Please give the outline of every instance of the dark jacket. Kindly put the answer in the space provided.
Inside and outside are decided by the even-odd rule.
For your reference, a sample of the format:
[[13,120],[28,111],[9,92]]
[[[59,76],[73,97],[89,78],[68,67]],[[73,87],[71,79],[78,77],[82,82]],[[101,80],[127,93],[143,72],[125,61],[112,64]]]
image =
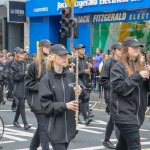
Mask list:
[[62,74],[58,74],[53,70],[52,70],[49,72],[41,79],[40,84],[40,94],[41,104],[43,109],[47,134],[50,141],[50,142],[55,143],[63,143],[70,142],[75,137],[76,133],[75,116],[75,112],[71,110],[67,110],[66,107],[66,103],[70,101],[75,100],[75,93],[73,87],[74,89],[75,83],[75,77],[73,73],[69,72],[65,69]]
[[26,96],[28,103],[31,109],[31,111],[38,113],[42,113],[40,101],[39,96],[39,84],[41,79],[46,73],[47,72],[46,69],[45,63],[42,63],[42,73],[40,78],[37,78],[38,73],[37,66],[36,62],[32,62],[29,67],[27,73],[26,77],[25,78],[25,82]]
[[138,71],[134,72],[131,76],[128,76],[128,73],[122,62],[120,61],[114,65],[111,71],[111,76],[110,76],[112,84],[111,101],[111,112],[113,119],[115,123],[126,124],[135,124],[141,126],[144,120],[145,116],[145,112],[147,104],[147,98],[148,84],[149,80],[143,80],[139,72]]
[[[81,97],[78,97],[84,101],[82,102],[86,102],[85,103],[89,101],[91,88],[91,79],[90,75],[85,73],[84,70],[87,69],[88,69],[88,64],[91,63],[88,56],[84,56],[83,58],[79,57],[78,69],[78,73],[79,77],[80,80],[87,89],[83,91],[85,96],[80,98]],[[90,71],[91,73],[91,75],[95,73],[95,71],[93,67],[92,67]],[[76,59],[75,59],[73,61],[76,65]]]
[[110,103],[110,98],[111,100],[110,93],[111,84],[110,79],[110,72],[113,66],[116,62],[115,58],[113,57],[110,58],[104,62],[104,63],[101,73],[99,82],[100,84],[104,89],[104,96],[106,104],[109,105]]
[[20,97],[25,97],[25,93],[24,80],[26,69],[26,65],[24,61],[14,61],[11,66],[10,69],[11,76],[13,81],[14,86],[13,87],[13,91],[15,96],[19,98]]
[[5,73],[5,68],[6,68],[4,63],[2,62],[0,62],[0,82],[5,82],[5,81],[7,77]]

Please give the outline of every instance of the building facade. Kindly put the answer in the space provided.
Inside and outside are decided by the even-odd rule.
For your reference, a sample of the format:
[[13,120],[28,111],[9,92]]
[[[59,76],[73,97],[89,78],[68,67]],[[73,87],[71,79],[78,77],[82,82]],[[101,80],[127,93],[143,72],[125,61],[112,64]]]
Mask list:
[[[138,38],[141,43],[145,44],[145,46],[149,51],[150,47],[150,32],[149,34],[150,27],[150,0],[77,0],[74,6],[75,16],[78,20],[79,33],[79,37],[74,40],[75,45],[81,43],[86,46],[86,54],[95,54],[96,48],[99,47],[105,52],[109,50],[113,42],[117,41],[122,42],[126,36],[132,36]],[[36,52],[36,42],[44,38],[48,38],[54,43],[62,43],[67,46],[68,50],[70,49],[69,44],[69,39],[62,39],[60,35],[61,23],[60,25],[61,15],[61,9],[67,7],[63,0],[57,0],[49,2],[49,0],[26,0],[26,13],[27,17],[30,17],[30,32],[29,37],[30,37],[29,41],[30,53]]]
[[[28,37],[29,37],[28,30],[29,32],[28,24],[26,23],[25,4],[25,0],[1,0],[0,3],[0,49],[6,49],[11,52],[13,52],[14,47],[16,47],[18,46],[25,49],[27,48]],[[23,19],[25,20],[20,20]]]

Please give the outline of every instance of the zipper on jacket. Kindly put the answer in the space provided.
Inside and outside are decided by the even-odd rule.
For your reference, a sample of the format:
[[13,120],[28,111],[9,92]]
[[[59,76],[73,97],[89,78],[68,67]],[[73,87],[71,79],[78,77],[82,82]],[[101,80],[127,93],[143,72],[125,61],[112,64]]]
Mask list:
[[[82,58],[83,70],[85,69],[84,63],[84,60]],[[86,87],[86,82],[85,75],[84,76],[85,85]]]
[[137,116],[138,126],[139,124],[139,116],[138,116],[140,105],[140,96],[141,98],[140,93],[140,89],[138,85],[139,95],[139,99],[138,97],[139,103],[137,112]]
[[119,114],[119,105],[118,107],[119,103],[117,99],[116,101],[117,113],[118,116]]
[[50,117],[48,127],[48,132],[50,132],[51,125],[52,119],[51,115]]
[[[61,75],[62,87],[63,85],[64,98],[64,102],[66,102],[65,97],[66,99],[65,94],[65,89],[63,79]],[[66,139],[68,143],[68,141],[67,128],[67,123],[66,114],[66,110],[65,112],[65,118],[66,130]]]
[[33,106],[33,99],[34,95],[32,95],[31,106]]

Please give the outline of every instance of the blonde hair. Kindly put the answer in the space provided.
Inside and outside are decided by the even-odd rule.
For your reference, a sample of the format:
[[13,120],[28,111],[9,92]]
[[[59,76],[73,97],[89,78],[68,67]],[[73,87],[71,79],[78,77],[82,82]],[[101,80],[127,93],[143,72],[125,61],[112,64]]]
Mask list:
[[42,67],[43,53],[43,46],[39,47],[39,49],[37,51],[37,59],[36,60],[38,73],[37,78],[40,78],[41,76],[42,71]]
[[[46,68],[47,70],[51,70],[54,66],[53,61],[54,61],[57,54],[53,53],[55,54],[53,54],[47,55],[49,56],[45,59],[46,61]],[[67,62],[64,67],[67,67],[68,65],[68,61]],[[70,58],[70,55],[67,55],[68,60]]]
[[[128,50],[129,46],[125,46],[124,48],[123,46],[123,50],[122,59],[121,59],[124,65],[128,72],[129,77],[130,76],[134,73],[132,69],[132,67],[129,62]],[[144,69],[144,65],[143,67],[142,63],[140,59],[140,55],[138,55],[135,61],[135,71],[141,71]]]

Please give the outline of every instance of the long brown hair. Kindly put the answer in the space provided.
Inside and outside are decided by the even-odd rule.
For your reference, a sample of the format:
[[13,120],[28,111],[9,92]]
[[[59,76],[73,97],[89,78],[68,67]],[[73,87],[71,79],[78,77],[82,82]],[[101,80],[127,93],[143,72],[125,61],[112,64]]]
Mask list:
[[38,73],[37,78],[40,78],[41,76],[42,71],[42,67],[43,53],[43,46],[39,47],[39,49],[37,51],[37,59],[36,60]]
[[[122,59],[121,59],[124,65],[128,72],[129,76],[131,76],[134,72],[132,69],[132,67],[129,62],[128,50],[129,46],[124,46],[126,47],[123,47]],[[144,65],[143,67],[142,63],[140,59],[140,55],[139,54],[135,60],[135,71],[141,71],[144,69]]]

